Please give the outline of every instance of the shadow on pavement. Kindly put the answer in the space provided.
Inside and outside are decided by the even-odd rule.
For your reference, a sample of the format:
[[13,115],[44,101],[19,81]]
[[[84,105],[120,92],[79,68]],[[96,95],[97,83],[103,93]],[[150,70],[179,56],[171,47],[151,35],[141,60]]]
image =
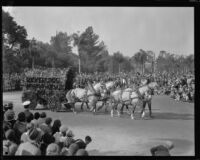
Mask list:
[[165,112],[161,113],[153,113],[154,119],[158,119],[169,120],[194,120],[194,115],[192,114],[182,114],[174,113]]

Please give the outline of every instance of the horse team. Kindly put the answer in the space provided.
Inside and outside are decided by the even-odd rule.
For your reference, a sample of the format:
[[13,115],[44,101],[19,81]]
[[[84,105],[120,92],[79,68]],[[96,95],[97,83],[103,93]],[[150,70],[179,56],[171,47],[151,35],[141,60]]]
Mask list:
[[[75,103],[80,102],[82,103],[81,106],[82,111],[83,109],[84,102],[87,106],[87,109],[91,109],[89,110],[94,113],[94,114],[104,106],[105,106],[105,110],[106,112],[109,104],[111,107],[111,111],[110,113],[112,118],[114,115],[114,111],[117,111],[117,115],[119,116],[123,113],[123,109],[126,105],[127,110],[130,115],[131,119],[135,119],[135,115],[134,115],[136,107],[141,105],[142,103],[142,108],[140,113],[142,118],[146,117],[145,116],[145,107],[146,103],[148,104],[150,111],[149,113],[151,117],[151,108],[152,93],[155,88],[159,86],[156,82],[144,83],[139,87],[134,86],[130,86],[127,88],[117,88],[116,82],[115,81],[111,81],[106,83],[102,83],[100,82],[94,85],[92,85],[89,81],[87,86],[83,89],[84,88],[77,88],[69,90],[66,95],[67,102],[70,106],[71,107],[73,112],[76,113],[75,107]],[[97,110],[97,103],[98,101],[102,101],[102,106],[100,106]],[[121,108],[117,106],[121,103]]]

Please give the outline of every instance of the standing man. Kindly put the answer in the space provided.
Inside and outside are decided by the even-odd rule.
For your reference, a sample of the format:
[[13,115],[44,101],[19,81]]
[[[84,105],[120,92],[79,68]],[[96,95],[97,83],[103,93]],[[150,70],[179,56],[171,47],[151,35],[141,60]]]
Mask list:
[[[143,101],[143,104],[141,112],[141,118],[144,118],[145,116],[145,111],[146,103],[148,105],[149,111],[149,117],[152,118],[153,118],[152,113],[151,107],[151,103],[152,99],[153,91],[152,89],[149,89],[145,94],[142,101]],[[149,82],[151,81],[147,80],[149,84]]]

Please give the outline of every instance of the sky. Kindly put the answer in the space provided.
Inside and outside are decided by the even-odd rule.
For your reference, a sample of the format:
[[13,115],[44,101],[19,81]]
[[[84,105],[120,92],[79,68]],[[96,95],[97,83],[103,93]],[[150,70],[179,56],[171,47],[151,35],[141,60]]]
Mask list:
[[78,31],[83,32],[88,26],[92,26],[95,33],[99,35],[100,40],[103,40],[110,54],[112,54],[117,51],[120,51],[123,55],[131,57],[132,56],[141,49],[154,51],[157,56],[161,50],[164,50],[171,53],[182,55],[194,54],[194,7],[3,7],[4,10],[10,12],[11,16],[13,16],[15,21],[26,28],[28,35],[28,39],[35,38],[40,41],[46,42],[50,42],[51,36],[55,36],[57,31],[67,32],[69,35]]

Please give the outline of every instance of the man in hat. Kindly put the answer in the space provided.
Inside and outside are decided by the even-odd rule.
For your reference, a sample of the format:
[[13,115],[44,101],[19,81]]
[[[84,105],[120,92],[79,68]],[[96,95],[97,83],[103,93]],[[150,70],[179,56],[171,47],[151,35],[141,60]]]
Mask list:
[[25,110],[24,111],[26,119],[26,121],[29,117],[33,117],[33,115],[30,111],[30,108],[29,107],[31,102],[29,101],[25,101],[23,104]]
[[90,136],[86,136],[85,138],[85,142],[81,139],[77,139],[75,142],[77,145],[78,143],[79,149],[86,149],[87,145],[92,142],[92,138]]
[[30,130],[28,136],[28,141],[24,143],[21,143],[19,146],[17,151],[15,155],[36,155],[40,156],[41,155],[41,151],[39,147],[38,143],[40,140],[42,135],[41,131],[37,128],[34,128]]
[[45,123],[43,123],[38,127],[45,133],[47,133],[51,135],[52,133],[51,122],[52,124],[52,118],[51,117],[47,117],[45,120]]
[[47,116],[45,112],[42,112],[40,115],[40,116],[37,122],[38,123],[38,127],[39,126],[44,123],[45,123],[46,117]]
[[13,128],[14,125],[16,121],[15,118],[15,112],[12,110],[8,109],[4,114],[4,122],[3,120],[4,125],[10,126],[9,127],[9,128]]
[[153,157],[154,156],[170,156],[170,152],[169,151],[174,148],[174,146],[172,142],[170,141],[168,141],[163,144],[164,145],[159,145],[154,147],[150,149],[150,151]]

